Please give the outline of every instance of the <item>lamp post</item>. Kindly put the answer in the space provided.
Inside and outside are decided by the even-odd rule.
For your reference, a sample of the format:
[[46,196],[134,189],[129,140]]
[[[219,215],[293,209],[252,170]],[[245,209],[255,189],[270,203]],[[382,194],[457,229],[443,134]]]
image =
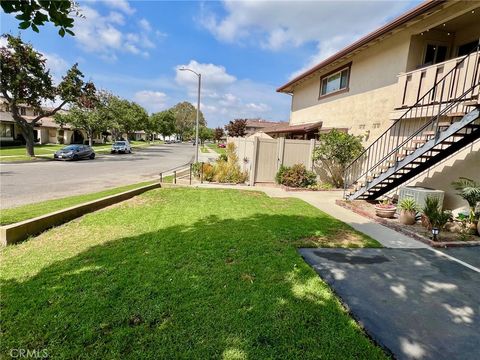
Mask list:
[[187,68],[181,68],[178,70],[183,71],[189,71],[195,74],[198,78],[198,83],[197,104],[196,121],[195,150],[195,162],[197,163],[198,162],[199,144],[198,146],[199,140],[199,122],[200,106],[200,102],[201,80],[201,74],[194,71],[194,70]]

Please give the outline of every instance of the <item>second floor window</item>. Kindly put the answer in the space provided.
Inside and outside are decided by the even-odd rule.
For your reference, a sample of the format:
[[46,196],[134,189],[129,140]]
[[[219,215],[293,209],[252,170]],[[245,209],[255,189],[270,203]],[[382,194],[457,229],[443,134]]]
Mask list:
[[321,78],[320,97],[335,93],[344,90],[348,90],[350,73],[350,65],[338,70],[333,73],[326,75]]
[[20,114],[22,115],[26,115],[26,108],[22,107],[20,107],[19,111],[20,109]]

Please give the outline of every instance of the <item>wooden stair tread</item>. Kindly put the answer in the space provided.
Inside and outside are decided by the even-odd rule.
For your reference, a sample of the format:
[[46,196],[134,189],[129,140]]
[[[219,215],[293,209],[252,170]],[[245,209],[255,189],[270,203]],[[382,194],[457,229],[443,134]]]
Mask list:
[[465,114],[465,112],[449,112],[451,113],[447,113],[446,116],[449,117],[457,117],[464,116]]
[[449,127],[451,126],[451,122],[439,122],[438,125],[438,127]]
[[422,133],[424,136],[433,136],[435,135],[435,131],[426,131]]

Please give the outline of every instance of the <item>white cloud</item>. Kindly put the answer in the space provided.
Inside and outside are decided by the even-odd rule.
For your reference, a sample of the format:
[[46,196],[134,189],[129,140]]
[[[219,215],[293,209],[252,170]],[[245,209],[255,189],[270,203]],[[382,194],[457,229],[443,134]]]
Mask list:
[[62,76],[66,75],[66,71],[70,68],[70,64],[60,56],[54,53],[42,53],[46,60],[46,66],[50,71],[55,82],[61,81]]
[[[150,23],[145,19],[141,19],[138,23],[137,32],[124,32],[124,26],[131,25],[132,19],[125,19],[125,16],[117,11],[111,11],[106,15],[102,15],[98,10],[88,6],[82,6],[82,13],[85,17],[76,20],[75,31],[76,35],[74,39],[84,51],[97,54],[106,61],[114,62],[117,58],[117,54],[123,52],[146,57],[150,56],[148,50],[156,47],[155,40],[150,38],[150,33],[154,33],[155,39],[160,37],[155,35],[158,30],[154,32]],[[127,2],[117,1],[106,1],[106,5],[122,11],[129,17],[134,11]]]
[[132,15],[136,10],[130,6],[129,2],[126,0],[108,0],[104,2],[104,4],[111,8],[119,10],[129,15]]
[[139,22],[140,27],[145,31],[149,32],[150,30],[151,32],[152,28],[149,22],[144,18],[142,18]]
[[239,43],[256,46],[270,51],[288,50],[308,43],[317,45],[317,53],[307,61],[304,67],[320,61],[361,36],[383,24],[391,18],[412,5],[408,2],[402,1],[253,1],[241,1],[227,0],[223,2],[224,15],[218,15],[208,3],[203,4],[200,19],[200,23],[214,35],[218,40],[231,43]]
[[267,118],[275,120],[284,120],[288,119],[289,99],[282,94],[277,94],[273,85],[255,82],[248,79],[237,79],[234,75],[230,74],[224,66],[212,64],[206,64],[191,60],[188,64],[176,66],[176,82],[179,87],[177,97],[182,98],[181,93],[186,91],[188,99],[192,104],[196,105],[198,80],[195,75],[187,71],[179,71],[181,67],[189,68],[202,74],[201,109],[210,127],[222,125],[235,118]]
[[138,102],[140,105],[144,106],[147,110],[151,112],[155,112],[160,111],[166,109],[166,102],[167,96],[164,92],[157,91],[141,90],[143,91],[136,92],[133,97],[134,101]]

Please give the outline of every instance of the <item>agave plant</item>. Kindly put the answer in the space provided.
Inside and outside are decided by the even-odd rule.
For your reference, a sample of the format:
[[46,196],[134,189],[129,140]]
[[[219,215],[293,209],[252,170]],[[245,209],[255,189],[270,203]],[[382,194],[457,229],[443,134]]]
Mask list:
[[459,191],[458,195],[468,202],[470,210],[469,217],[469,222],[474,224],[476,215],[475,214],[475,209],[478,202],[480,202],[480,183],[475,182],[474,180],[463,177],[460,177],[458,181],[452,182],[452,186],[458,191]]

